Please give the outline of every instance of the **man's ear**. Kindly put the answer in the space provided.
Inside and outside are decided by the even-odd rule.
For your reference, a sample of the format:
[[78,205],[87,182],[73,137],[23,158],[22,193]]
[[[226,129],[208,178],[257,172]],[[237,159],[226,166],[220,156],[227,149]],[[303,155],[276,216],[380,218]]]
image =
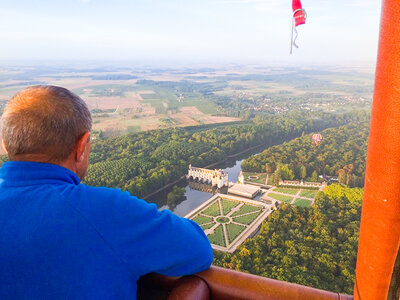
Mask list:
[[2,140],[2,146],[5,152],[8,153],[8,151],[5,145],[5,143],[3,139]]
[[78,163],[79,162],[83,161],[84,157],[84,153],[86,148],[86,146],[90,141],[90,132],[85,132],[77,142],[75,146],[75,159]]

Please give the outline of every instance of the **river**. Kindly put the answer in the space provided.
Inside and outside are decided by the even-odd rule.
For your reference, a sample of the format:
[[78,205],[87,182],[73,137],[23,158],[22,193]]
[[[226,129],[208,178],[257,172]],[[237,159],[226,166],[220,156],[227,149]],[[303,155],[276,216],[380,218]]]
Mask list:
[[[212,192],[200,191],[190,187],[188,180],[183,180],[176,184],[177,186],[185,188],[185,193],[179,203],[167,203],[167,194],[173,190],[173,185],[146,199],[149,203],[156,203],[160,210],[168,209],[180,216],[184,216],[207,200],[212,196]],[[239,173],[241,170],[241,165],[242,161],[251,155],[259,153],[267,147],[263,145],[252,150],[242,154],[234,158],[228,159],[220,164],[216,165],[211,169],[224,169],[228,174],[228,180],[231,182],[237,182]]]

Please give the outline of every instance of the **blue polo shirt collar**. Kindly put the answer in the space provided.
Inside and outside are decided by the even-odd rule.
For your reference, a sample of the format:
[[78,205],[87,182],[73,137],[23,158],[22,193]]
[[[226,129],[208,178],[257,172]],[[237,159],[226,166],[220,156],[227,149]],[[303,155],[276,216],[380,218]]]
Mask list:
[[80,179],[75,173],[63,167],[53,164],[22,161],[10,161],[3,164],[0,169],[0,185],[7,186],[23,186],[39,184],[47,184],[51,183],[56,184],[73,184],[77,185],[80,184]]

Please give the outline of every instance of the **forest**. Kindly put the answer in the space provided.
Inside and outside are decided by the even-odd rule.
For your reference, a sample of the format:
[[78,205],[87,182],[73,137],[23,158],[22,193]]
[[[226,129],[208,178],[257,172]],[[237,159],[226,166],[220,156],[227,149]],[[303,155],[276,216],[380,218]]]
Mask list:
[[104,139],[97,139],[93,141],[90,160],[91,164],[84,182],[90,185],[99,186],[117,187],[128,191],[137,196],[143,196],[150,193],[167,184],[176,180],[186,173],[189,164],[202,167],[223,160],[228,156],[261,144],[277,144],[303,134],[321,130],[325,128],[335,127],[357,121],[364,121],[369,118],[369,114],[364,112],[339,115],[327,114],[297,113],[283,114],[271,117],[259,117],[247,124],[222,127],[198,131],[193,131],[182,128],[149,131]]
[[282,144],[271,147],[267,149],[258,155],[251,156],[242,163],[242,170],[249,172],[267,172],[283,179],[304,179],[307,181],[316,181],[319,175],[328,175],[333,176],[338,175],[339,183],[345,184],[352,187],[363,187],[364,179],[369,128],[369,121],[362,122],[353,123],[337,128],[330,128],[326,129],[321,132],[324,138],[322,142],[317,146],[312,142],[312,134],[306,134]]
[[287,205],[281,205],[278,210],[268,216],[267,220],[263,222],[260,232],[256,237],[246,240],[233,254],[214,251],[214,264],[218,266],[272,278],[336,292],[352,294],[354,283],[362,198],[363,189],[357,188],[351,188],[338,184],[334,184],[327,187],[317,195],[315,203],[311,208],[304,208]]

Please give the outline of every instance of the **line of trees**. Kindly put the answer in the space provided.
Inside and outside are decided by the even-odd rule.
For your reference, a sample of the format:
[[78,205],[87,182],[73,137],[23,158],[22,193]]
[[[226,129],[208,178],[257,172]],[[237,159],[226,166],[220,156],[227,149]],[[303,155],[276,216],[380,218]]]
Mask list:
[[255,145],[279,143],[303,134],[325,128],[334,127],[354,121],[368,119],[369,115],[361,112],[343,115],[321,114],[306,114],[294,113],[270,117],[260,117],[249,123],[198,131],[188,130],[180,128],[150,131],[103,139],[96,139],[92,144],[91,163],[85,181],[88,185],[116,187],[126,190],[138,196],[143,196],[177,179],[186,173],[188,164],[203,166],[222,160],[227,156],[247,149]]
[[276,279],[305,285],[336,292],[352,294],[354,283],[360,221],[362,196],[363,190],[359,188],[351,188],[335,184],[326,187],[324,191],[318,193],[314,205],[310,208],[303,208],[287,205],[283,205],[263,222],[260,233],[256,237],[246,240],[233,254],[215,251],[214,256],[214,265]]

